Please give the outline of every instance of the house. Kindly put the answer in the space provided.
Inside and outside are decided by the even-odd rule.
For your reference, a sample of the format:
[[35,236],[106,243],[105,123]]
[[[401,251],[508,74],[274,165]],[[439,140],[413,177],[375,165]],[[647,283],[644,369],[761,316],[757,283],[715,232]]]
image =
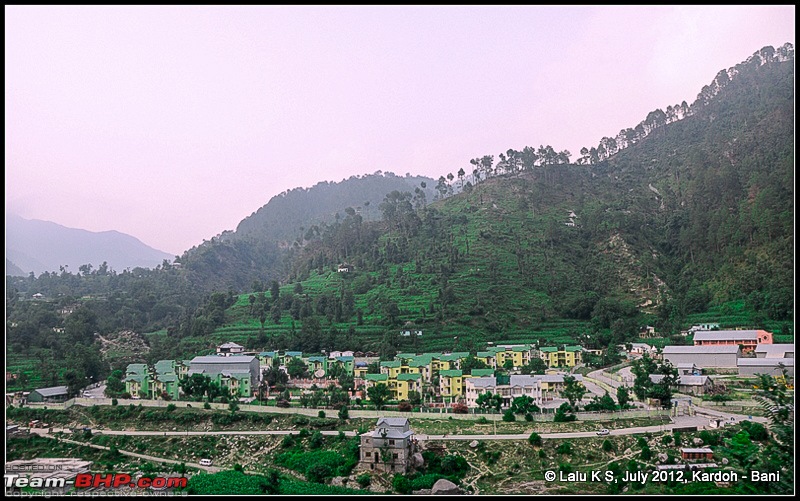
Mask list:
[[408,374],[399,374],[394,382],[390,381],[389,386],[395,400],[408,400],[410,392],[415,391],[421,394],[422,392],[422,376],[419,374],[410,373]]
[[707,331],[718,330],[720,326],[719,323],[708,323],[704,324],[694,325],[686,331],[689,335],[697,331]]
[[411,458],[417,450],[417,444],[407,418],[383,417],[378,419],[375,430],[360,435],[360,460],[358,464],[358,469],[391,473],[406,473],[411,466]]
[[33,300],[34,299],[40,299],[44,298],[44,295],[40,293],[36,293],[32,295]]
[[485,364],[490,368],[496,368],[496,360],[495,353],[490,351],[478,351],[475,359],[479,360]]
[[647,325],[641,328],[639,333],[639,337],[642,338],[649,338],[656,337],[655,327]]
[[[699,396],[706,394],[714,385],[713,380],[707,376],[683,375],[679,375],[678,382],[676,390],[681,393]],[[652,382],[656,384],[660,382],[665,376],[661,374],[651,374],[649,377]]]
[[464,391],[463,384],[464,378],[461,370],[442,370],[439,374],[439,394],[450,401],[457,399],[463,396]]
[[682,459],[687,460],[697,460],[695,459],[709,460],[713,459],[713,451],[709,448],[680,448]]
[[254,356],[233,355],[231,356],[199,356],[191,359],[188,375],[201,374],[208,376],[222,386],[240,397],[248,397],[252,396],[253,389],[257,387],[260,379],[258,358]]
[[668,361],[674,366],[684,363],[693,363],[699,368],[737,368],[737,361],[741,356],[741,351],[738,345],[714,345],[710,346],[665,346],[662,352],[664,360]]
[[679,375],[700,375],[700,371],[694,363],[680,363],[675,366],[677,370]]
[[655,349],[649,345],[645,343],[631,343],[631,349],[629,353],[643,355],[644,353],[651,354]]
[[126,388],[126,392],[134,398],[147,398],[152,395],[151,388],[152,377],[147,364],[142,364],[130,364],[127,366],[124,380]]
[[401,330],[401,336],[407,337],[414,336],[422,336],[423,331],[420,329],[405,329]]
[[217,347],[216,351],[218,355],[223,356],[228,356],[240,354],[244,351],[244,347],[235,343],[231,342],[227,342]]
[[68,386],[57,386],[55,387],[42,388],[31,391],[27,398],[28,403],[53,403],[66,401],[68,396]]
[[363,379],[367,375],[368,369],[369,364],[365,361],[356,361],[354,368],[354,377]]
[[697,331],[694,333],[693,342],[695,346],[705,346],[728,345],[742,346],[742,353],[754,351],[758,344],[773,344],[773,334],[764,330],[718,330],[716,331]]
[[337,272],[340,273],[348,273],[351,271],[352,267],[348,264],[345,263],[343,264],[338,265]]

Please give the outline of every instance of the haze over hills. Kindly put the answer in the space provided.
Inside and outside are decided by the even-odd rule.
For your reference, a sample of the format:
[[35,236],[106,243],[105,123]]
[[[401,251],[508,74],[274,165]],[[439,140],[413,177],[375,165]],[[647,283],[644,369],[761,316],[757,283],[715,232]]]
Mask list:
[[66,227],[53,222],[38,220],[29,220],[13,214],[6,214],[6,250],[7,266],[9,261],[26,275],[32,271],[37,275],[43,272],[59,271],[61,266],[68,266],[68,270],[78,272],[80,265],[91,264],[95,269],[105,261],[109,268],[119,271],[129,268],[140,267],[154,268],[162,263],[164,259],[173,260],[175,256],[148,246],[133,236],[116,231],[91,232],[86,230]]

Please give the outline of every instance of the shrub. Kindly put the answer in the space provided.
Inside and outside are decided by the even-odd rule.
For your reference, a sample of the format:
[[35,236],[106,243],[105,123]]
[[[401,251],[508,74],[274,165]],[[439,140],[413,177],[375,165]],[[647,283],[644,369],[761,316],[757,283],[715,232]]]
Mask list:
[[309,466],[306,471],[306,476],[309,481],[319,483],[324,483],[326,479],[333,476],[333,472],[330,467],[326,464],[322,463],[317,463]]
[[371,482],[371,475],[367,473],[366,473],[359,475],[356,479],[357,483],[363,488],[365,488],[369,486]]
[[611,452],[614,448],[613,444],[610,440],[606,439],[604,441],[602,445],[602,450],[606,452]]
[[570,442],[564,442],[558,446],[556,450],[557,453],[562,454],[571,454],[572,452],[572,448]]
[[484,416],[479,417],[476,422],[479,424],[487,424],[489,423],[488,419]]
[[290,406],[290,404],[288,400],[283,399],[279,399],[278,401],[277,399],[276,406],[278,407],[285,408],[289,408]]
[[211,406],[209,402],[205,402],[203,406],[203,408],[207,410],[211,409]]
[[468,408],[466,404],[462,403],[457,403],[452,406],[452,408],[453,412],[459,414],[467,414],[468,412]]
[[291,420],[292,424],[299,425],[301,426],[308,425],[310,421],[306,416],[300,415],[295,415],[297,416],[293,416]]
[[321,409],[318,413],[318,417],[321,418],[325,418],[326,416],[325,412],[322,410]]
[[715,433],[712,433],[706,430],[700,432],[699,436],[703,441],[705,445],[714,446],[719,445],[719,435]]
[[291,447],[295,445],[295,440],[293,434],[288,434],[282,439],[281,446],[283,448],[287,448]]
[[111,402],[112,406],[116,406],[118,405],[118,401],[115,397]]
[[533,446],[538,447],[542,446],[543,441],[541,435],[535,432],[532,432],[528,439],[529,443]]
[[344,406],[339,409],[338,414],[338,418],[343,421],[349,419],[349,412],[346,406]]
[[441,459],[441,473],[448,476],[453,475],[462,478],[468,472],[470,468],[465,458],[456,454],[450,454]]
[[403,412],[411,412],[413,409],[412,405],[407,401],[404,400],[398,403],[398,411]]
[[[664,445],[668,445],[672,443],[673,441],[673,437],[670,435],[666,435],[662,437],[661,442]],[[701,439],[702,437],[702,432],[701,434]]]
[[570,473],[573,471],[573,466],[569,463],[559,463],[559,469],[561,472]]
[[762,424],[757,422],[743,421],[741,424],[743,428],[747,431],[750,436],[751,440],[758,441],[764,441],[769,438],[769,434],[766,428]]
[[646,461],[651,459],[652,457],[652,452],[649,446],[644,446],[642,449],[640,457],[641,459]]
[[232,413],[237,411],[238,409],[239,411],[239,406],[237,402],[235,400],[231,400],[229,403],[229,409]]
[[299,432],[298,438],[305,438],[311,435],[310,431],[306,428],[302,428]]
[[527,422],[532,422],[533,420],[534,419],[532,414],[530,413],[526,413],[524,417]]
[[393,490],[401,494],[410,494],[412,490],[412,486],[411,482],[408,478],[403,475],[398,474],[393,477],[392,484]]
[[317,430],[311,436],[309,440],[309,447],[313,449],[318,449],[324,444],[324,440],[321,432]]
[[176,405],[171,403],[166,407],[166,411],[168,412],[172,412],[176,410],[177,408],[177,406]]
[[504,412],[502,419],[505,422],[513,422],[517,419],[516,418],[513,412],[509,409]]
[[233,470],[236,471],[243,472],[244,470],[243,466],[240,464],[236,463],[235,465],[234,463]]

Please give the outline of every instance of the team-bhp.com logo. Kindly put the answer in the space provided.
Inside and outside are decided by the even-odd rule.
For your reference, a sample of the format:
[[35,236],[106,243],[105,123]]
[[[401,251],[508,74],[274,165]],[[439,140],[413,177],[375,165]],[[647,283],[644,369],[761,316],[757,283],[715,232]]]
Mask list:
[[102,488],[117,489],[125,487],[134,488],[149,488],[153,489],[182,488],[187,486],[187,477],[142,477],[135,479],[127,474],[102,474],[82,473],[75,476],[74,480],[67,480],[63,478],[46,478],[34,477],[30,478],[16,473],[5,473],[5,480],[6,488],[41,488],[45,489],[64,488],[71,484],[75,489]]

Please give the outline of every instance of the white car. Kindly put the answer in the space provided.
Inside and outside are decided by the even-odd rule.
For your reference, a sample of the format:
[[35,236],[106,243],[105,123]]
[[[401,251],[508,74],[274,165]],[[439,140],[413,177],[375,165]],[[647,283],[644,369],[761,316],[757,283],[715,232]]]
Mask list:
[[610,431],[607,429],[602,429],[598,431],[595,433],[599,436],[609,435]]
[[207,458],[204,458],[200,460],[199,463],[201,466],[212,466],[212,460]]

